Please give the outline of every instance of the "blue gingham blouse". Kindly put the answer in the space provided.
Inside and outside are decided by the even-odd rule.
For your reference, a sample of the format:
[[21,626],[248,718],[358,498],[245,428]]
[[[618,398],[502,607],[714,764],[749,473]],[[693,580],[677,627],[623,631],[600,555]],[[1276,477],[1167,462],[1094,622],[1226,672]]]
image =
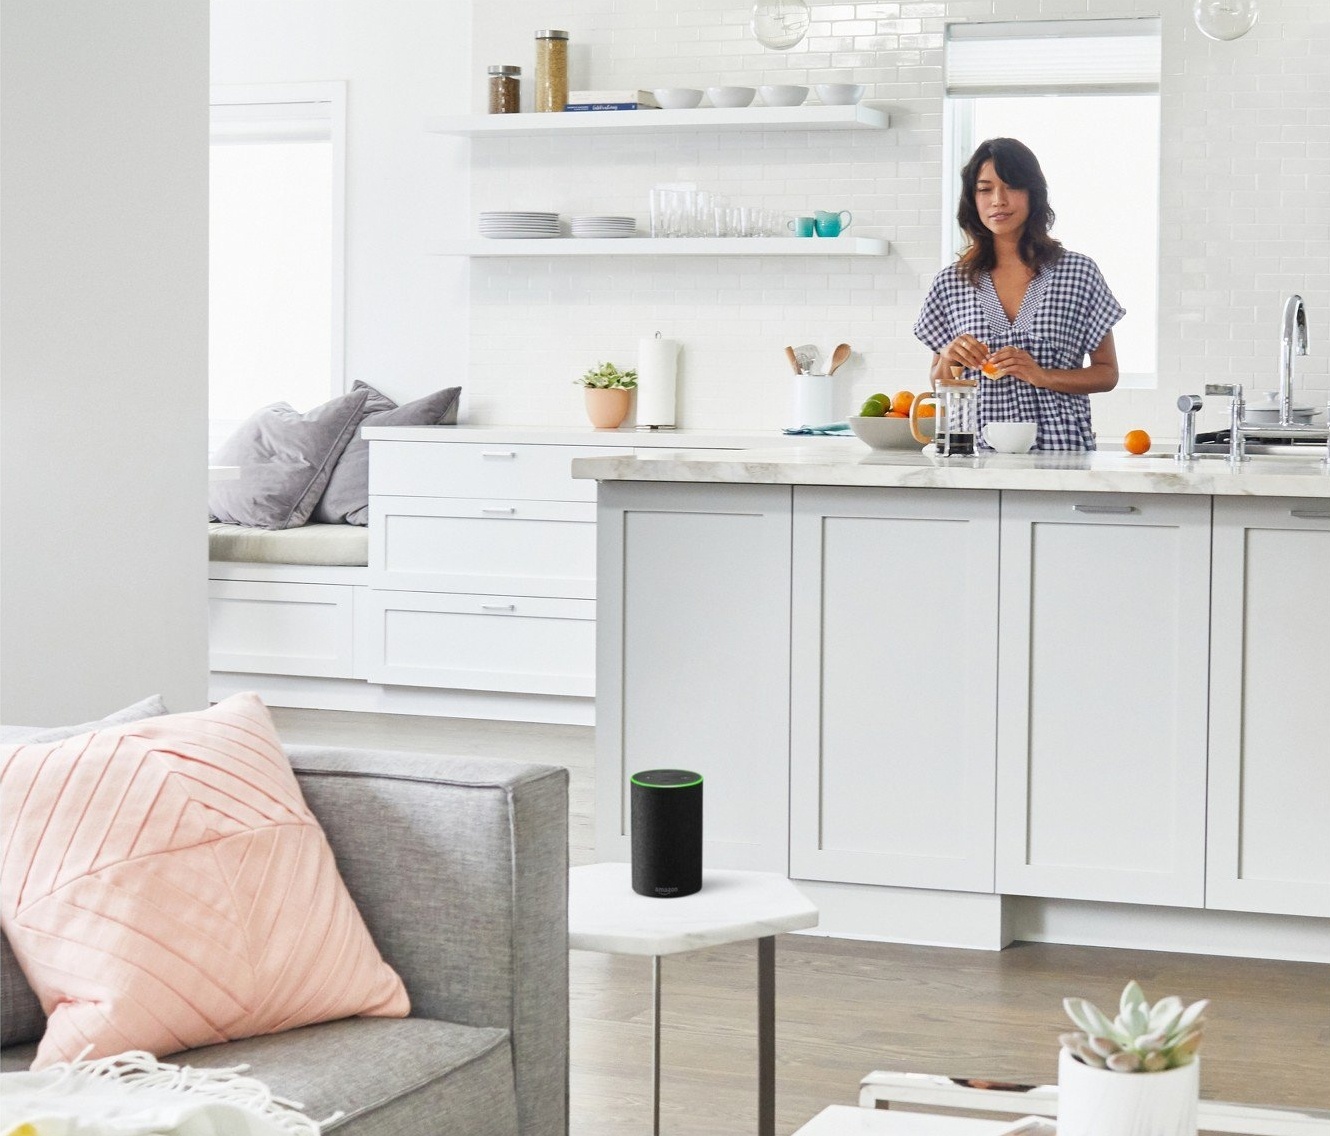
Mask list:
[[[936,275],[914,327],[914,335],[936,354],[960,334],[972,335],[993,350],[1010,344],[1026,350],[1042,368],[1077,369],[1125,313],[1092,258],[1066,250],[1055,263],[1042,267],[1029,284],[1014,322],[1008,319],[988,272],[982,273],[977,285],[970,285],[953,264]],[[1014,377],[980,381],[978,412],[980,429],[988,421],[1037,421],[1036,449],[1070,451],[1095,450],[1088,396],[1041,389]]]

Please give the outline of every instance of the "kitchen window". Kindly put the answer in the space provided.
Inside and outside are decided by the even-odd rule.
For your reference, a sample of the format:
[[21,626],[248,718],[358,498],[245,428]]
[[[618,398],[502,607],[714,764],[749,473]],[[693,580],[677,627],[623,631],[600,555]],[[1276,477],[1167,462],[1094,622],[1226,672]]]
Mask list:
[[303,412],[344,390],[344,185],[345,85],[340,82],[270,86],[214,87],[211,101],[210,194],[209,413],[211,450],[256,408],[285,400]]
[[950,24],[945,42],[944,161],[944,263],[952,262],[965,242],[955,221],[962,167],[980,141],[994,137],[1017,137],[1037,155],[1049,184],[1050,203],[1058,216],[1052,233],[1067,247],[1093,257],[1128,314],[1114,329],[1123,388],[1154,388],[1157,384],[1160,109],[1160,20],[1148,18]]

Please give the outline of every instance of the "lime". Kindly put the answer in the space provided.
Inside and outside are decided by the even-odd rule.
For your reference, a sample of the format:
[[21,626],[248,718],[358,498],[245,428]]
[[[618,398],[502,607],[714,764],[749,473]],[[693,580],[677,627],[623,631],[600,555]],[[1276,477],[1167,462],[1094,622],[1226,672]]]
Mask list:
[[875,395],[865,401],[860,411],[860,416],[867,417],[880,417],[884,416],[888,405],[881,396]]

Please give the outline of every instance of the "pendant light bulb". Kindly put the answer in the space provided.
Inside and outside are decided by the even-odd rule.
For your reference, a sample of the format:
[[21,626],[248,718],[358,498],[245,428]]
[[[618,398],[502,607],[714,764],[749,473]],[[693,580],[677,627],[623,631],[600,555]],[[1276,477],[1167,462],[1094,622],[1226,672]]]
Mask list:
[[811,23],[811,13],[806,0],[757,0],[752,9],[749,27],[755,38],[765,47],[777,50],[788,50],[803,40]]
[[1195,22],[1200,31],[1208,37],[1218,41],[1232,41],[1244,35],[1256,24],[1259,13],[1259,0],[1194,0],[1193,13]]

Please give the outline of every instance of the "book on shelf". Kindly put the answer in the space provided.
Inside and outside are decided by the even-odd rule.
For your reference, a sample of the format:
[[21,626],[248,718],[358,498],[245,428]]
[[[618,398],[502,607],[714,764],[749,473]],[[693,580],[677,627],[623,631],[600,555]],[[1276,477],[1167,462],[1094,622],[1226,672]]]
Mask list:
[[644,108],[658,108],[659,104],[654,95],[649,91],[637,89],[605,89],[603,90],[578,90],[570,91],[565,101],[567,105],[612,104],[632,103]]
[[563,109],[567,112],[630,111],[644,109],[660,109],[633,102],[623,102],[621,103],[614,103],[566,104]]

